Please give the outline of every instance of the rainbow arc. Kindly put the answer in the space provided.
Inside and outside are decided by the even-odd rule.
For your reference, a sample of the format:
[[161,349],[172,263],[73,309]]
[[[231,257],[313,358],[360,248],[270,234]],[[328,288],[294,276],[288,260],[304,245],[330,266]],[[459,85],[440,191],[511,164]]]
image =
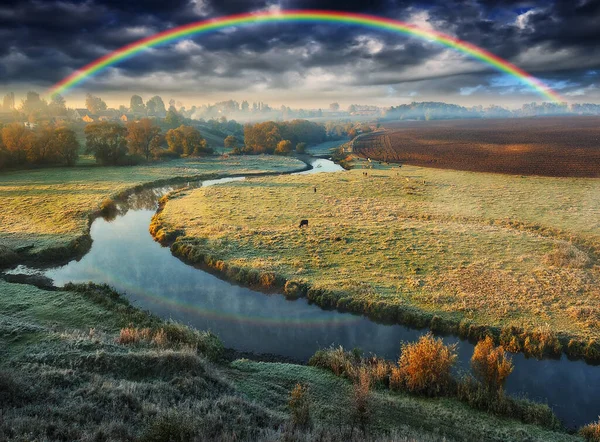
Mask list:
[[438,31],[422,28],[412,24],[392,19],[370,15],[344,12],[313,10],[285,10],[276,12],[268,11],[234,15],[191,23],[161,32],[134,42],[110,53],[88,64],[57,83],[48,91],[48,95],[64,94],[87,79],[109,67],[136,56],[144,50],[181,39],[229,28],[274,23],[320,23],[345,24],[397,33],[435,42],[458,51],[499,71],[519,79],[522,83],[552,102],[559,103],[563,101],[559,95],[541,81],[515,65],[477,46]]

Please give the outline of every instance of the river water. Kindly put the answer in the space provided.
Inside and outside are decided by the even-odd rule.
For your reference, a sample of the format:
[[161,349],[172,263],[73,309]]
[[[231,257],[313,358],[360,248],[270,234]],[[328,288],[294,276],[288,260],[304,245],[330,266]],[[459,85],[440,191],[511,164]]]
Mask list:
[[[73,261],[64,266],[45,270],[44,274],[60,287],[68,282],[87,282],[106,283],[123,293],[136,305],[165,318],[170,318],[203,330],[210,330],[217,334],[226,346],[242,351],[277,354],[305,361],[318,349],[332,345],[341,345],[348,349],[357,348],[391,359],[398,358],[401,341],[413,341],[426,332],[397,325],[378,324],[362,316],[325,310],[302,299],[290,301],[279,295],[269,295],[226,282],[209,273],[188,265],[171,255],[169,250],[153,240],[148,230],[159,197],[173,189],[169,187],[144,191],[131,197],[119,216],[110,221],[98,218],[91,225],[92,248],[80,261]],[[509,394],[548,403],[567,426],[574,427],[596,420],[600,412],[600,367],[588,365],[581,361],[569,361],[564,356],[559,360],[542,360],[528,359],[520,354],[512,356],[516,367],[505,385]],[[444,337],[445,342],[458,344],[460,370],[467,370],[474,345],[454,337]],[[312,161],[313,169],[302,173],[334,172],[342,173],[339,166],[329,160],[317,159]],[[204,186],[226,182],[230,179],[203,182]],[[26,270],[18,267],[15,273]]]

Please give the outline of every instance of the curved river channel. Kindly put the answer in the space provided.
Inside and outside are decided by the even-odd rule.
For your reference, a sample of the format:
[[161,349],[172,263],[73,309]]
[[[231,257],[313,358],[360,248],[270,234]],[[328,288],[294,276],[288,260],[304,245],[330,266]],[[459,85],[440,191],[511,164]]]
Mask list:
[[[317,349],[332,345],[341,345],[348,349],[358,347],[366,353],[373,353],[393,360],[397,359],[401,341],[413,341],[426,332],[397,325],[378,324],[362,316],[325,310],[302,299],[290,301],[279,295],[268,295],[226,282],[211,274],[186,264],[171,255],[170,250],[155,242],[147,230],[156,210],[158,198],[174,188],[167,187],[143,191],[130,197],[121,214],[111,221],[98,218],[91,225],[92,248],[80,261],[73,261],[64,266],[42,271],[60,287],[67,282],[87,282],[106,283],[123,293],[136,305],[165,318],[170,318],[203,330],[210,330],[217,334],[226,346],[242,351],[280,355],[306,361]],[[581,361],[570,361],[564,356],[559,360],[536,360],[513,354],[515,369],[507,380],[506,390],[510,394],[548,403],[567,427],[576,427],[596,420],[600,412],[600,367],[588,365]],[[473,345],[456,337],[443,337],[447,343],[458,342],[460,369],[468,370]],[[329,160],[311,159],[313,169],[302,173],[339,172],[340,167]],[[230,178],[201,183],[205,186],[226,182]],[[12,272],[19,273],[26,270],[21,267]]]

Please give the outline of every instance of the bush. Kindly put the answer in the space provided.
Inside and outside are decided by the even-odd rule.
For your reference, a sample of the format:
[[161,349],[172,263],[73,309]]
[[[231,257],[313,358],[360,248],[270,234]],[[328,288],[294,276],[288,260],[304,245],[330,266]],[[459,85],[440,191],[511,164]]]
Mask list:
[[190,440],[194,440],[198,433],[196,426],[190,416],[186,416],[173,412],[168,412],[157,417],[148,427],[140,439],[140,441],[147,442],[177,442]]
[[581,428],[579,432],[584,439],[589,442],[600,442],[600,415],[599,420],[595,422],[589,424]]
[[473,355],[471,359],[471,366],[475,376],[483,385],[491,391],[497,391],[501,390],[507,378],[513,370],[513,364],[511,358],[507,356],[502,346],[495,347],[492,338],[488,336],[483,340],[478,342],[475,347]]
[[557,430],[561,428],[560,422],[555,415],[550,407],[545,404],[541,404],[522,399],[516,399],[506,396],[502,390],[491,391],[471,376],[466,376],[457,384],[457,395],[458,399],[466,403],[473,408],[493,413],[500,416],[504,416],[520,420],[521,422],[538,425]]
[[366,366],[360,366],[353,384],[352,408],[353,422],[359,426],[364,434],[366,435],[367,426],[369,422],[371,413],[370,400],[371,376],[370,372]]
[[345,352],[342,346],[335,348],[331,347],[328,349],[318,350],[309,360],[308,365],[329,369],[331,371],[337,376],[345,375],[351,377],[354,371],[353,362],[355,358],[350,352]]
[[117,343],[125,345],[132,344],[136,344],[145,342],[149,342],[152,338],[152,332],[150,328],[144,328],[140,329],[131,327],[121,328],[119,336],[116,340]]
[[457,359],[456,344],[447,346],[443,342],[441,338],[435,338],[430,333],[421,337],[417,343],[406,343],[402,345],[401,355],[398,362],[399,370],[395,375],[400,377],[402,383],[409,392],[431,395],[438,395],[449,391],[452,384],[451,369]]
[[154,153],[154,157],[157,159],[163,159],[167,160],[170,159],[175,159],[180,158],[180,154],[176,152],[166,149],[157,149]]
[[310,427],[310,400],[308,387],[299,383],[298,382],[290,393],[290,396],[288,404],[290,410],[291,418],[294,427],[306,429]]

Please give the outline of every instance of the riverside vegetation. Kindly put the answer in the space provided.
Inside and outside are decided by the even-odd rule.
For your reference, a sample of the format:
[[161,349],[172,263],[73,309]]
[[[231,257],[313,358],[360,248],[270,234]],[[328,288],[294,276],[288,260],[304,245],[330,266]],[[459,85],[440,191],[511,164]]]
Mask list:
[[[599,268],[596,261],[600,249],[599,200],[600,183],[593,179],[506,176],[405,166],[398,168],[356,170],[342,173],[260,178],[172,194],[150,227],[157,240],[171,242],[173,253],[192,262],[205,264],[238,282],[278,289],[291,297],[304,296],[320,305],[367,314],[375,319],[433,329],[479,340],[488,335],[511,352],[521,351],[534,356],[559,356],[562,352],[594,362],[600,362]],[[309,229],[298,229],[299,219],[309,219]]]
[[33,259],[48,262],[69,258],[86,251],[90,245],[88,231],[91,220],[103,211],[109,211],[116,206],[115,201],[143,186],[152,186],[197,180],[201,177],[209,177],[297,170],[304,168],[304,163],[292,158],[265,156],[224,158],[214,156],[208,157],[183,159],[131,167],[88,167],[54,168],[5,172],[0,175],[0,267]]
[[[160,319],[135,308],[107,286],[69,285],[62,289],[49,291],[26,285],[0,282],[0,396],[1,403],[0,440],[133,440],[150,441],[195,440],[329,441],[360,440],[431,441],[437,440],[576,441],[581,437],[563,432],[546,408],[529,404],[532,410],[524,421],[542,420],[536,425],[472,409],[449,391],[438,397],[431,397],[395,384],[387,371],[367,369],[367,361],[358,354],[339,350],[319,352],[308,366],[240,359],[229,362],[218,339],[213,335]],[[331,357],[343,361],[344,371],[332,373]]]

